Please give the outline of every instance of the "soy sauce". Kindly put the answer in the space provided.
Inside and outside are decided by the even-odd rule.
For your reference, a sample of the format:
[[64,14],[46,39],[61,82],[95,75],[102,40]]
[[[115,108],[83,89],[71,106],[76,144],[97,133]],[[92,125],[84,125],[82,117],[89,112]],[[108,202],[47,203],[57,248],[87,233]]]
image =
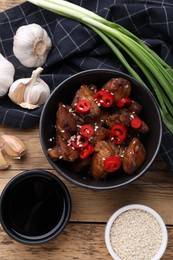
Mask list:
[[15,184],[11,189],[11,191],[6,199],[6,216],[8,216],[8,225],[10,226],[14,233],[18,234],[22,237],[32,237],[32,238],[40,236],[46,236],[48,232],[53,232],[53,230],[57,225],[61,225],[65,209],[65,204],[64,199],[61,188],[56,186],[54,182],[50,178],[36,177],[32,176],[22,182],[15,183]]

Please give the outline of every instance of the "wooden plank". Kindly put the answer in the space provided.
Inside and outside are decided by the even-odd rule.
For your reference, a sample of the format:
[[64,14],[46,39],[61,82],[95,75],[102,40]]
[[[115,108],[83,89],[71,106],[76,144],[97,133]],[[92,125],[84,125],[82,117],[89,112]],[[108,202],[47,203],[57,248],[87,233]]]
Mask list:
[[[89,259],[107,260],[111,259],[107,251],[104,241],[104,231],[106,222],[110,215],[117,209],[125,205],[133,203],[139,203],[147,205],[156,210],[163,218],[167,225],[168,233],[168,246],[165,254],[163,260],[171,260],[173,255],[173,250],[172,246],[173,242],[173,175],[167,169],[165,162],[158,156],[145,175],[132,184],[119,190],[103,191],[98,192],[77,187],[65,180],[56,173],[46,159],[42,151],[39,139],[39,133],[38,128],[27,130],[19,130],[7,128],[0,128],[0,135],[3,133],[16,135],[24,141],[28,149],[27,155],[21,160],[10,160],[11,166],[8,171],[0,171],[0,192],[11,178],[22,171],[33,168],[42,168],[51,172],[59,176],[67,186],[70,192],[72,199],[72,214],[68,225],[61,235],[50,242],[39,246],[31,246],[23,245],[12,240],[3,230],[0,225],[0,260],[35,260],[39,258],[48,260],[60,259],[58,260],[71,259],[82,259],[91,260]],[[0,12],[23,2],[26,0],[0,0]]]
[[34,260],[39,259],[53,260],[74,259],[103,259],[107,260],[111,259],[108,253],[104,243],[104,225],[99,225],[91,224],[93,225],[70,223],[66,228],[61,235],[57,237],[49,243],[37,246],[29,246],[18,243],[7,237],[7,234],[0,228],[0,245],[1,243],[0,258],[2,260],[30,260],[30,259]]
[[24,2],[26,1],[24,0],[0,0],[0,12],[4,11],[8,9]]
[[[93,260],[91,259],[100,260],[112,260],[106,248],[104,240],[104,234],[105,224],[101,224],[69,223],[64,231],[57,237],[53,240],[46,244],[35,246],[30,246],[21,244],[9,238],[7,234],[0,228],[0,243],[1,247],[0,254],[0,259],[3,260],[34,260],[38,259],[55,260],[74,259]],[[167,249],[164,256],[163,256],[162,260],[168,260],[172,259],[173,251],[173,246],[172,248],[173,240],[173,228],[168,228],[168,234],[169,240]]]
[[159,159],[145,175],[131,185],[117,190],[101,191],[94,191],[78,187],[65,180],[59,174],[55,172],[47,161],[42,151],[39,139],[39,132],[37,128],[28,131],[24,131],[6,128],[1,128],[0,133],[12,134],[22,139],[27,147],[28,151],[26,156],[20,160],[10,160],[11,166],[8,170],[0,171],[0,192],[11,178],[22,171],[34,168],[37,169],[42,168],[51,172],[61,178],[69,189],[72,199],[73,207],[71,219],[72,221],[101,222],[106,222],[109,217],[114,211],[123,206],[129,204],[136,203],[148,205],[160,213],[167,225],[173,223],[173,202],[172,198],[173,192],[173,178],[172,174],[164,170],[165,166],[163,162]]

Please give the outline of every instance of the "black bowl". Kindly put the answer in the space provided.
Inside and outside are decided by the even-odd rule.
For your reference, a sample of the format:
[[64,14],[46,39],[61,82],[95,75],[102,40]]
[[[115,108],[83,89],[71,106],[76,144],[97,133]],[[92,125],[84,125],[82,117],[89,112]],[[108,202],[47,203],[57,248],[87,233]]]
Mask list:
[[[84,71],[70,77],[61,83],[52,93],[43,108],[40,121],[40,139],[43,151],[47,159],[53,168],[68,181],[80,186],[92,189],[101,190],[118,188],[131,183],[144,174],[153,162],[158,152],[161,143],[162,131],[162,124],[159,110],[155,99],[152,93],[143,85],[128,75],[113,70],[103,69],[94,69],[90,70]],[[87,170],[77,174],[74,171],[71,163],[60,161],[62,160],[54,161],[48,156],[47,150],[53,145],[49,142],[55,135],[55,117],[59,103],[70,104],[76,92],[82,84],[95,84],[101,87],[105,82],[114,77],[122,77],[130,81],[132,85],[132,98],[137,101],[143,106],[142,115],[143,120],[148,124],[150,130],[148,134],[144,137],[142,141],[146,149],[146,153],[147,153],[145,161],[141,167],[132,175],[128,175],[123,172],[105,180],[94,180],[89,174]]]
[[60,234],[66,227],[69,221],[71,213],[71,198],[68,190],[64,183],[56,176],[47,171],[39,169],[32,169],[18,174],[11,179],[3,189],[0,199],[0,221],[4,229],[9,236],[20,243],[31,245],[37,245],[48,242]]

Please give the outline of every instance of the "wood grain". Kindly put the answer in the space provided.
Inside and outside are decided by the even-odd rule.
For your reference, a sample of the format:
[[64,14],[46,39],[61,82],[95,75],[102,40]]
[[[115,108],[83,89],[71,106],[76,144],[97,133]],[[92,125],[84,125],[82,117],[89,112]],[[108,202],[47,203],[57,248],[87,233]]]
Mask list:
[[[173,177],[172,173],[168,171],[165,162],[158,156],[147,172],[140,179],[128,186],[117,190],[103,191],[94,191],[78,187],[67,181],[54,171],[46,159],[44,155],[40,144],[38,127],[27,130],[18,130],[4,127],[0,127],[0,136],[3,133],[16,135],[27,145],[27,154],[20,160],[13,160],[8,158],[11,165],[8,170],[0,171],[0,193],[11,178],[23,171],[33,168],[37,169],[41,168],[49,171],[61,178],[66,185],[70,192],[72,200],[72,212],[70,222],[60,236],[48,243],[38,246],[29,246],[18,243],[9,238],[0,225],[0,260],[35,260],[39,258],[45,260],[61,260],[82,259],[91,260],[89,259],[107,260],[111,259],[107,251],[104,240],[104,231],[106,222],[112,213],[117,209],[125,205],[133,203],[140,203],[151,207],[157,211],[162,217],[167,225],[168,233],[168,247],[162,260],[168,260],[173,259],[173,250],[172,246],[173,242]],[[23,0],[0,0],[0,11],[3,11],[25,1]]]
[[4,11],[8,9],[24,2],[26,1],[24,0],[0,0],[0,12]]

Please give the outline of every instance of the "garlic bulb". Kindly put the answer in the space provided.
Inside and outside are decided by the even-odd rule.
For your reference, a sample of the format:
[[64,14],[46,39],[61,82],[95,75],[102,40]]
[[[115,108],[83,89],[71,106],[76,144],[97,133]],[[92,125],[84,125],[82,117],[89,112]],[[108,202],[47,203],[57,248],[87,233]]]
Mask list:
[[12,63],[7,60],[1,53],[0,56],[0,97],[4,96],[7,93],[10,86],[13,82],[14,77],[15,69]]
[[34,109],[45,103],[50,94],[50,90],[47,84],[39,77],[41,72],[44,70],[40,67],[38,68],[32,72],[32,74],[31,78],[25,78],[16,80],[11,86],[9,90],[9,96],[12,101],[17,104],[24,108],[30,109]]
[[51,40],[48,35],[45,29],[44,29],[39,25],[34,23],[32,24],[26,25],[19,27],[14,37],[13,46],[13,50],[14,54],[16,57],[24,66],[29,67],[37,67],[42,66],[45,62],[52,45]]

